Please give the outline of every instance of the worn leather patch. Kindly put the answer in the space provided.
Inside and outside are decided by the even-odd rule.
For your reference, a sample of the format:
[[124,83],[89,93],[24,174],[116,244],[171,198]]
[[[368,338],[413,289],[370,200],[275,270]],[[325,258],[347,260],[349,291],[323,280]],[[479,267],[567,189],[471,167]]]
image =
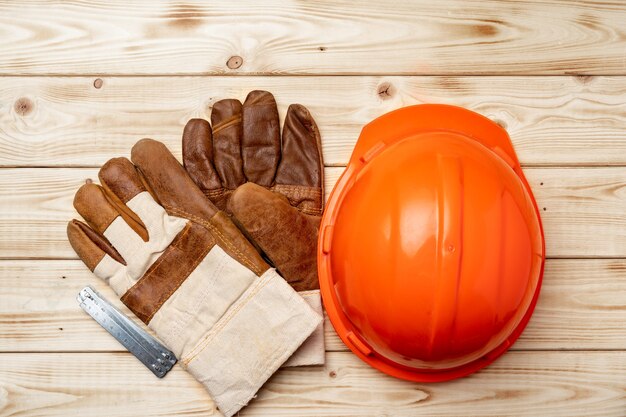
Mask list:
[[147,325],[154,315],[167,300],[196,268],[215,244],[215,240],[209,231],[199,224],[189,222],[159,258],[148,270],[141,279],[121,297],[121,301],[138,317]]
[[278,194],[256,184],[248,183],[238,188],[233,194],[228,203],[228,207],[250,240],[256,244],[276,267],[283,276],[296,291],[305,291],[319,288],[317,273],[316,253],[318,232],[320,217],[307,215],[292,206],[284,195]]

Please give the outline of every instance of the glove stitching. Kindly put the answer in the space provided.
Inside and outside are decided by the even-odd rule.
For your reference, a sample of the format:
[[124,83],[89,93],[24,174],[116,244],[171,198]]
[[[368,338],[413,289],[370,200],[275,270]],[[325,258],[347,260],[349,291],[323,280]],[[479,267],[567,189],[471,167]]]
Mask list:
[[309,193],[319,195],[321,195],[321,189],[318,187],[312,187],[297,185],[276,184],[272,188],[276,189],[293,191],[301,193]]
[[184,210],[173,207],[168,206],[167,209],[175,213],[186,215],[189,219],[194,221],[204,226],[209,229],[214,233],[219,236],[221,242],[240,257],[239,261],[242,263],[258,276],[259,276],[263,273],[256,267],[255,267],[251,260],[243,253],[230,242],[224,236],[214,225],[201,218],[189,213]]
[[321,209],[316,209],[302,208],[301,211],[302,213],[310,215],[319,216],[321,215],[322,211]]
[[305,298],[310,296],[319,295],[320,290],[318,289],[316,289],[314,290],[299,291],[297,292],[301,297]]
[[308,187],[293,185],[286,185],[278,184],[272,187],[272,191],[285,195],[289,201],[290,204],[301,212],[305,214],[317,216],[321,215],[323,209],[321,207],[317,208],[315,207],[311,208],[307,206],[303,207],[299,207],[301,203],[306,203],[308,200],[316,206],[322,205],[315,200],[321,199],[321,189],[314,187]]
[[207,190],[203,190],[203,192],[208,199],[217,198],[223,196],[225,191],[223,187],[221,188]]
[[273,186],[272,191],[279,193],[287,193],[288,198],[304,198],[311,199],[315,200],[321,197],[321,191],[318,189],[303,188],[295,187],[291,187]]
[[237,254],[241,258],[243,263],[253,272],[259,277],[262,273],[259,269],[255,267],[250,259],[227,239],[224,236],[214,225],[206,221],[202,221],[202,219],[200,219],[202,223],[206,224],[213,231],[218,235],[225,245]]
[[290,190],[273,190],[276,192],[288,192],[288,198],[295,199],[317,199],[321,197],[321,195],[319,194],[315,194],[304,191]]

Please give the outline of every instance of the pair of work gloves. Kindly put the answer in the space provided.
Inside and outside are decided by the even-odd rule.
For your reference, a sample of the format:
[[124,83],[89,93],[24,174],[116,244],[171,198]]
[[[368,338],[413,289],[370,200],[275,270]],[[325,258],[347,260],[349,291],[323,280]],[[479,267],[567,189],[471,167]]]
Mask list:
[[309,111],[301,105],[290,105],[286,116],[281,140],[278,112],[274,98],[269,92],[252,91],[242,105],[238,100],[227,99],[214,104],[210,123],[195,118],[186,125],[183,135],[183,167],[163,144],[151,139],[143,139],[132,147],[131,159],[115,158],[106,162],[99,172],[100,185],[89,182],[78,189],[73,204],[86,223],[73,219],[68,225],[68,238],[75,251],[93,273],[107,282],[131,311],[152,329],[192,375],[205,386],[222,413],[228,417],[246,405],[264,383],[280,366],[322,364],[324,360],[322,313],[316,269],[316,248],[318,228],[323,208],[323,166],[319,131]]

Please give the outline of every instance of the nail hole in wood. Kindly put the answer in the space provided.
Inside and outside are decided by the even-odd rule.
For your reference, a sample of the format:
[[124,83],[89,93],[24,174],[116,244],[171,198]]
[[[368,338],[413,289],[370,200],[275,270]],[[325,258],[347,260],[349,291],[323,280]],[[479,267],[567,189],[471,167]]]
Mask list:
[[320,49],[318,50],[322,52],[326,51],[327,48],[323,46],[321,46],[317,49]]
[[337,375],[335,371],[331,371],[329,374],[329,375],[331,378],[335,378]]
[[243,58],[239,56],[233,56],[228,59],[227,63],[227,67],[230,69],[237,69],[241,67],[243,63]]
[[100,89],[103,85],[103,80],[101,78],[97,78],[96,80],[95,78],[93,85],[96,89]]

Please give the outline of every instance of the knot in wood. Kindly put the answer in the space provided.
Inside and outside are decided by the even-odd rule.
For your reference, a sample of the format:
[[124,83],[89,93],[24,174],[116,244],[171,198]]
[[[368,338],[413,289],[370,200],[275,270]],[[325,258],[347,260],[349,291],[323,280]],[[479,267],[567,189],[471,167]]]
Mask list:
[[388,82],[384,82],[378,86],[377,93],[378,95],[382,100],[386,100],[392,98],[395,93],[395,87],[390,83]]
[[17,100],[14,105],[14,110],[15,108],[16,113],[22,116],[25,116],[32,112],[34,106],[33,102],[29,99],[25,97],[22,97]]
[[228,60],[226,64],[229,69],[236,69],[240,68],[243,63],[243,58],[239,56],[233,56],[228,59]]

